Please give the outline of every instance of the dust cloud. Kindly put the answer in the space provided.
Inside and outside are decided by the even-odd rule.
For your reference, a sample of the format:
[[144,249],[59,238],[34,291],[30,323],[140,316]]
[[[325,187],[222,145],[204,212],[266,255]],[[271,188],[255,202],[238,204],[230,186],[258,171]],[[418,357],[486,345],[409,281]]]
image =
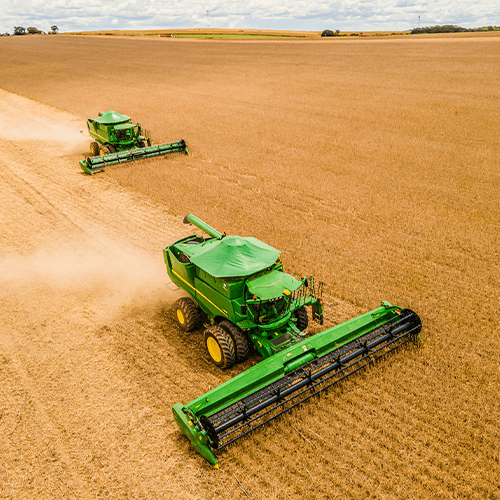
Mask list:
[[172,298],[172,285],[166,270],[161,253],[154,255],[132,248],[124,248],[122,244],[108,241],[106,245],[98,245],[95,240],[73,242],[57,248],[45,248],[28,255],[13,253],[0,257],[0,287],[11,296],[17,296],[21,299],[26,290],[38,290],[41,295],[50,295],[54,302],[63,302],[70,298],[90,304],[98,320],[105,320],[132,306],[139,308],[155,307],[160,303]]
[[[58,147],[62,147],[64,152],[80,149],[90,141],[84,121],[80,122],[75,116],[57,109],[52,111],[50,107],[0,89],[0,137],[8,141],[43,141],[50,144],[57,143]],[[54,116],[63,117],[59,124],[54,121]],[[36,113],[32,112],[35,108]]]

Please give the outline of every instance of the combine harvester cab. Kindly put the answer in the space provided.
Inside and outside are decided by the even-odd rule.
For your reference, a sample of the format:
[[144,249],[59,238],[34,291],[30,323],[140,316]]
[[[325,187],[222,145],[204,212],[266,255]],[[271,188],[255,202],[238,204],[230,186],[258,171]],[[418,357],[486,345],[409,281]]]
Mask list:
[[178,403],[173,407],[174,420],[198,452],[213,465],[218,466],[214,453],[331,386],[340,382],[372,362],[415,339],[421,330],[421,321],[414,312],[385,302],[377,309],[311,336],[307,333],[308,319],[306,307],[311,307],[311,317],[323,325],[322,282],[316,287],[313,279],[296,279],[284,272],[279,251],[254,238],[223,235],[191,214],[183,222],[193,224],[208,234],[208,238],[194,234],[178,241],[163,250],[168,273],[173,282],[189,295],[176,302],[176,318],[183,331],[195,330],[204,319],[210,324],[204,333],[204,342],[210,356],[216,365],[225,368],[247,357],[252,345],[263,357],[263,361],[186,405]]
[[85,173],[92,174],[98,172],[108,166],[180,152],[188,153],[184,140],[172,143],[152,146],[149,138],[143,132],[139,124],[134,124],[130,117],[111,110],[106,112],[99,112],[99,118],[86,120],[89,134],[94,140],[90,145],[91,156],[79,162]]

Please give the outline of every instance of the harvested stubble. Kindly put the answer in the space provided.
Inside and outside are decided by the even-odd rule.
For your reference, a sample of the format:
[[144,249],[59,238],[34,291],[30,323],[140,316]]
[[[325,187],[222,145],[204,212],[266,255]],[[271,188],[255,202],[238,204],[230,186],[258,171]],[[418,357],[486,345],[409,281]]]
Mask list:
[[[374,307],[383,299],[414,309],[422,317],[425,347],[404,351],[229,449],[222,457],[222,473],[207,469],[180,436],[164,455],[178,456],[179,467],[164,466],[161,457],[149,457],[148,464],[167,480],[180,475],[193,485],[190,493],[206,498],[245,497],[234,475],[252,498],[313,498],[448,499],[493,499],[499,496],[499,334],[498,319],[500,240],[499,120],[497,91],[500,85],[500,38],[465,37],[452,38],[297,42],[218,42],[60,38],[2,40],[2,87],[86,117],[108,108],[129,114],[152,130],[157,143],[185,138],[191,156],[157,160],[109,170],[105,176],[158,201],[173,214],[195,213],[221,231],[257,237],[282,250],[286,271],[310,273],[327,282],[330,324]],[[151,353],[167,340],[177,347],[165,353],[188,367],[175,378],[167,361],[139,349],[130,365],[130,383],[138,382],[151,399],[159,398],[167,406],[180,398],[185,402],[237,372],[222,374],[205,363],[197,338],[182,339],[166,315],[158,314],[147,337],[147,329],[120,331],[130,346],[145,342]],[[133,488],[144,492],[151,483],[109,463]],[[105,78],[99,72],[103,61],[107,61]],[[146,422],[137,422],[138,427],[149,432]],[[30,72],[19,64],[20,53]]]

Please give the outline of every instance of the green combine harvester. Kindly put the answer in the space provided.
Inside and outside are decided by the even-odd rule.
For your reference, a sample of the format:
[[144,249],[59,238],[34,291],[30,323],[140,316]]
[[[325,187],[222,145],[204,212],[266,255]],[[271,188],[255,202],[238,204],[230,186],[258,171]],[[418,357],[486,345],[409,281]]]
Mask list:
[[180,152],[188,153],[184,140],[172,143],[152,146],[149,138],[143,132],[140,125],[132,122],[130,117],[111,110],[106,112],[99,112],[99,118],[87,120],[87,125],[90,136],[95,140],[90,144],[91,156],[79,162],[81,167],[88,175],[98,172],[108,166]]
[[174,419],[197,451],[211,464],[218,467],[214,452],[223,448],[331,386],[338,383],[379,358],[417,338],[422,324],[416,313],[382,301],[381,307],[314,335],[307,334],[308,316],[306,307],[311,307],[311,318],[323,325],[322,283],[315,284],[313,279],[296,278],[284,273],[280,252],[255,238],[223,235],[193,215],[187,215],[183,222],[193,224],[206,233],[208,238],[194,234],[181,239],[164,249],[164,258],[169,276],[175,284],[189,295],[176,301],[176,319],[183,331],[191,331],[206,323],[204,342],[209,355],[215,364],[224,369],[246,358],[252,346],[264,358],[261,362],[186,405],[178,403],[173,406]]

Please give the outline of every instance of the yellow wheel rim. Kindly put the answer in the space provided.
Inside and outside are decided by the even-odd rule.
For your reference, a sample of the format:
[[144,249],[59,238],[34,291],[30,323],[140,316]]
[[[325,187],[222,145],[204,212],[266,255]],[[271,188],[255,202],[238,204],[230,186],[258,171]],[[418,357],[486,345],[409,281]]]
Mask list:
[[103,149],[100,149],[99,151],[99,155],[102,156],[106,155],[105,154],[105,151],[104,153]]
[[185,321],[184,315],[180,309],[177,309],[176,315],[177,313],[177,318],[180,324],[183,325],[184,325]]
[[207,346],[209,353],[211,357],[216,363],[220,363],[222,358],[222,353],[219,345],[216,340],[212,337],[208,337],[207,342]]

